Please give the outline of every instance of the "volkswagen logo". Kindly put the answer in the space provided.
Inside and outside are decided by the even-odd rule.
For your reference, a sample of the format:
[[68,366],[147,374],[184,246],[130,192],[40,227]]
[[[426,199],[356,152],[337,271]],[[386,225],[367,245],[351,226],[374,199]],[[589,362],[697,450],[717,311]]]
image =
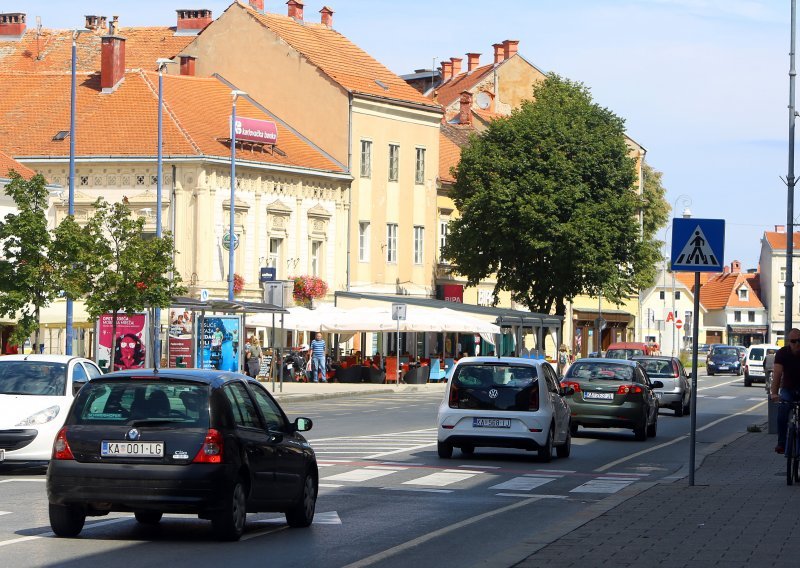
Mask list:
[[491,399],[495,399],[497,398],[499,394],[498,390],[493,388],[489,390],[488,395]]
[[127,434],[127,438],[132,441],[137,440],[140,438],[140,433],[137,428],[132,428]]

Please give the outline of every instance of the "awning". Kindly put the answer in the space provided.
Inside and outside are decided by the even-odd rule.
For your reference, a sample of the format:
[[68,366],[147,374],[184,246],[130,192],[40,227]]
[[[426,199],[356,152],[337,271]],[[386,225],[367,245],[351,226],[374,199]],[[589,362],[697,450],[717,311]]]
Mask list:
[[728,325],[729,333],[741,335],[752,334],[760,334],[762,335],[767,333],[767,326],[753,325],[754,326],[742,325]]
[[245,314],[250,313],[289,313],[285,309],[275,305],[257,302],[237,301],[232,301],[217,299],[210,299],[206,301],[202,301],[198,299],[189,297],[177,297],[172,299],[170,306],[188,309],[198,311],[215,311],[231,313],[241,313]]

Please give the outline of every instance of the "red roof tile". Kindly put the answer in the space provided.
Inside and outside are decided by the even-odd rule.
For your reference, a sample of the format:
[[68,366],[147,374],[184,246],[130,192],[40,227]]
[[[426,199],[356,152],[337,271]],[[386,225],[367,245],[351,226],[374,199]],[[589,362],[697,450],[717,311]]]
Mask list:
[[[782,233],[767,231],[765,231],[764,236],[773,250],[785,250],[787,245],[787,233],[783,232]],[[800,249],[800,232],[794,232],[793,243],[794,250]]]
[[436,101],[446,108],[458,99],[462,92],[470,90],[495,68],[495,64],[490,64],[485,66],[479,67],[470,72],[462,73],[443,83],[435,89],[436,95]]
[[26,179],[32,178],[36,173],[36,172],[18,162],[3,152],[0,152],[0,178],[8,178],[11,170],[16,172]]
[[[721,274],[717,273],[701,272],[701,284],[700,299],[703,306],[709,310],[720,309],[728,307],[751,308],[764,308],[757,291],[750,284],[754,281],[758,281],[758,274],[735,273]],[[686,286],[690,291],[694,292],[694,273],[686,272],[675,272],[676,279]],[[738,291],[741,285],[748,286],[752,293],[748,294],[748,300],[739,300]]]

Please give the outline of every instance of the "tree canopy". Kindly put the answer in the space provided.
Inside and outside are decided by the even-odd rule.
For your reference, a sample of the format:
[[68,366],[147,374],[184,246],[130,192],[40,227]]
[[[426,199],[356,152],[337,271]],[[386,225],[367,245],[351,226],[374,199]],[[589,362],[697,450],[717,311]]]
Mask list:
[[624,120],[593,102],[588,87],[551,74],[533,88],[533,101],[526,101],[508,117],[494,120],[481,136],[474,136],[462,150],[461,161],[454,171],[455,182],[451,195],[461,215],[450,223],[448,238],[443,253],[472,286],[491,275],[496,275],[495,298],[500,290],[510,291],[514,300],[537,312],[565,314],[565,302],[582,293],[602,294],[611,301],[619,301],[638,290],[658,260],[658,242],[643,237],[637,214],[644,205],[635,190],[635,161],[630,157],[624,131]]

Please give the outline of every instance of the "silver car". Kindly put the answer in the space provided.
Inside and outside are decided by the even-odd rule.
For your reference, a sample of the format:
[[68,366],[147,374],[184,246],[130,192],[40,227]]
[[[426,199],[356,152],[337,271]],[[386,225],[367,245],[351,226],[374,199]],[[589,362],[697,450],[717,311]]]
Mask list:
[[690,409],[691,388],[689,382],[689,374],[678,358],[666,356],[646,356],[633,358],[640,363],[651,380],[657,380],[663,382],[663,388],[653,389],[659,400],[660,408],[667,407],[672,408],[677,416],[689,415]]

